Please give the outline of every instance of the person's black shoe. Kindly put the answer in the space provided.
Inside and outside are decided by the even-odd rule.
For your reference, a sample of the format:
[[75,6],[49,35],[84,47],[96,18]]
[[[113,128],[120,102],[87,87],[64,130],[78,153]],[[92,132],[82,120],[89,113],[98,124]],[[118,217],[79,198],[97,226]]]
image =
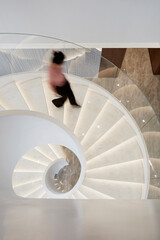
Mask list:
[[64,106],[63,105],[62,101],[60,100],[62,99],[53,99],[52,102],[57,108]]

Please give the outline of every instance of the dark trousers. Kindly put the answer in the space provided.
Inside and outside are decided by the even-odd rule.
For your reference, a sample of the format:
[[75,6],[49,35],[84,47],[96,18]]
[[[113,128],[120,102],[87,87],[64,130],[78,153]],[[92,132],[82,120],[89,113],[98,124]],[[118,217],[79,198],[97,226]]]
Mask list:
[[74,95],[70,86],[70,83],[67,81],[65,85],[61,87],[56,86],[57,93],[62,96],[61,98],[52,100],[52,102],[55,106],[56,104],[56,107],[60,107],[63,106],[64,103],[67,99],[68,98],[70,102],[71,105],[74,105],[79,106],[76,101]]

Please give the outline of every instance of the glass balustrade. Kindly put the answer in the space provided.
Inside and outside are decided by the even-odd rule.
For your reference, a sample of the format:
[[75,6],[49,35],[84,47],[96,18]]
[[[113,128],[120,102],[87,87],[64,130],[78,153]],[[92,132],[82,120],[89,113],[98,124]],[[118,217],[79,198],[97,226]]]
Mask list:
[[[29,73],[34,73],[36,78],[37,74],[43,77],[47,70],[53,50],[57,51],[61,51],[65,54],[64,73],[72,76],[76,76],[84,79],[84,80],[93,82],[100,86],[112,94],[126,108],[137,124],[145,140],[148,152],[151,175],[150,184],[156,187],[160,188],[160,122],[152,106],[147,98],[136,84],[133,79],[131,79],[120,69],[103,57],[101,57],[101,49],[89,49],[82,46],[55,38],[28,34],[0,34],[0,88],[5,85],[5,76],[8,75],[12,76],[12,81],[15,81],[14,75],[17,74]],[[18,76],[21,78],[22,74]]]

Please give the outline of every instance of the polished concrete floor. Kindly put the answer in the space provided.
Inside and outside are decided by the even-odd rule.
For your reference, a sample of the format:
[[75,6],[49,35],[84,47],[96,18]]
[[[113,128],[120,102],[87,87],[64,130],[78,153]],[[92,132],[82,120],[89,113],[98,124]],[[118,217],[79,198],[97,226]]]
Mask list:
[[77,240],[153,240],[160,240],[160,203],[158,200],[138,201],[124,201],[102,200],[37,200],[28,200],[24,199],[16,202],[11,201],[0,206],[0,239],[3,240]]
[[121,68],[126,72],[129,77],[135,81],[138,86],[144,93],[149,100],[160,120],[160,75],[153,75],[152,70],[148,49],[144,48],[128,48],[125,55]]

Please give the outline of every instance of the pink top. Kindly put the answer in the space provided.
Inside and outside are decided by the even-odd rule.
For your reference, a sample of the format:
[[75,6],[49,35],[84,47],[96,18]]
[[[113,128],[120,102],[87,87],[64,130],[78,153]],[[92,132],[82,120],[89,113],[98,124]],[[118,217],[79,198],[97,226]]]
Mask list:
[[63,70],[62,65],[57,65],[56,67],[56,63],[55,65],[50,65],[49,68],[49,82],[52,87],[59,86],[59,87],[64,86],[67,81],[62,71]]

